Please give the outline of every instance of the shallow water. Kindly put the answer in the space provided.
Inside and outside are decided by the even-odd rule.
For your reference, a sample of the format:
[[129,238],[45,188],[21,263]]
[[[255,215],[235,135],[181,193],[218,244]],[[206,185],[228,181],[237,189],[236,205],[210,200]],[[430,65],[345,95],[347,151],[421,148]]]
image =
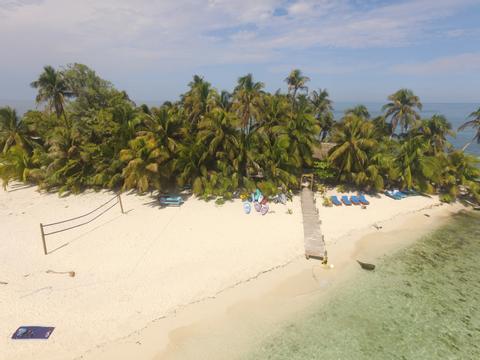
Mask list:
[[326,303],[316,305],[297,318],[290,321],[267,341],[248,355],[244,359],[343,359],[480,359],[480,216],[471,213],[456,215],[451,222],[408,248],[380,261],[375,272],[362,272],[361,276],[347,283]]

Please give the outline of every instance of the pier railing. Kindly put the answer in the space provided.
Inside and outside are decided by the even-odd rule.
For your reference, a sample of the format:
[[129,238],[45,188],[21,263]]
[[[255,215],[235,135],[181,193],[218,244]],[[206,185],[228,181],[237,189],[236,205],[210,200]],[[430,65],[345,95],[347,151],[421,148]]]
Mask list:
[[[45,237],[66,231],[86,225],[92,222],[110,210],[118,204],[120,208],[122,214],[124,214],[123,206],[120,194],[117,194],[109,200],[88,213],[79,216],[64,220],[52,223],[46,224],[40,223],[40,227],[42,242],[44,253],[46,255],[48,254]],[[81,223],[70,226],[57,230],[46,232],[45,228],[57,225],[70,223],[73,221],[85,218],[94,214],[95,214],[92,218]]]

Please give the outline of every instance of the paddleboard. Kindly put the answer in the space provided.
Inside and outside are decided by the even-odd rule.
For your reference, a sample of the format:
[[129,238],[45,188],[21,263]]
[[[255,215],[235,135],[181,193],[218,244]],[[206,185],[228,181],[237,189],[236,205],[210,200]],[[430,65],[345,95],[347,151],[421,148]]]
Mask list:
[[269,208],[268,204],[264,204],[266,205],[262,205],[260,211],[262,215],[264,215],[268,213],[269,209]]

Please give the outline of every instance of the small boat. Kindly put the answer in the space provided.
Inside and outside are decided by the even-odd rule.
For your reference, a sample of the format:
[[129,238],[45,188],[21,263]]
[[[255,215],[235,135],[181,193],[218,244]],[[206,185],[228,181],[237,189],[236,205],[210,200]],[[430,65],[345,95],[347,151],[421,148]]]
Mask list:
[[358,260],[357,261],[361,267],[361,268],[366,270],[370,270],[370,271],[375,269],[375,265],[373,264],[365,263]]

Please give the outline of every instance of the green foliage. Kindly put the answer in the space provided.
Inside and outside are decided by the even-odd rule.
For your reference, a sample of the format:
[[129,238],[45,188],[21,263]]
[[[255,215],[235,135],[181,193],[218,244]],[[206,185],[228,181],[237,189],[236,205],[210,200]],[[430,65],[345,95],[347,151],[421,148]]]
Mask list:
[[[71,64],[58,70],[47,65],[32,86],[37,89],[37,102],[47,104],[44,111],[29,111],[20,119],[12,108],[0,108],[0,176],[4,185],[13,180],[35,183],[43,189],[56,190],[61,193],[76,193],[88,188],[131,189],[139,192],[172,190],[175,186],[189,186],[196,196],[222,203],[240,192],[249,193],[258,188],[268,196],[298,188],[299,179],[305,168],[312,168],[317,180],[344,188],[363,188],[367,190],[380,190],[386,187],[412,188],[432,193],[441,193],[443,201],[452,201],[462,194],[477,202],[480,198],[478,160],[453,149],[446,139],[454,134],[447,119],[438,114],[420,121],[415,109],[421,109],[420,100],[409,90],[402,89],[390,96],[383,115],[372,119],[365,106],[359,105],[349,110],[337,124],[334,120],[332,103],[325,88],[308,93],[308,79],[300,70],[293,70],[286,79],[289,94],[265,92],[265,84],[255,81],[251,73],[239,78],[233,92],[218,91],[208,82],[195,74],[188,90],[177,102],[166,102],[159,107],[136,106],[125,93],[97,75],[93,70],[82,64]],[[313,151],[321,139],[335,143],[325,161],[313,161]],[[471,126],[478,128],[480,110],[471,114],[471,120],[462,127]],[[402,130],[401,136],[392,136],[399,124]]]
[[388,97],[389,103],[383,106],[383,110],[385,110],[385,118],[391,117],[391,130],[393,134],[399,124],[404,133],[415,124],[416,121],[421,118],[415,109],[422,110],[422,104],[417,96],[409,89],[401,89]]
[[326,207],[332,207],[333,205],[333,204],[330,198],[329,198],[325,196],[323,196],[322,205]]
[[335,169],[328,160],[324,160],[322,161],[315,161],[314,164],[313,168],[314,174],[319,181],[323,183],[328,183],[332,181],[337,175],[335,171]]

